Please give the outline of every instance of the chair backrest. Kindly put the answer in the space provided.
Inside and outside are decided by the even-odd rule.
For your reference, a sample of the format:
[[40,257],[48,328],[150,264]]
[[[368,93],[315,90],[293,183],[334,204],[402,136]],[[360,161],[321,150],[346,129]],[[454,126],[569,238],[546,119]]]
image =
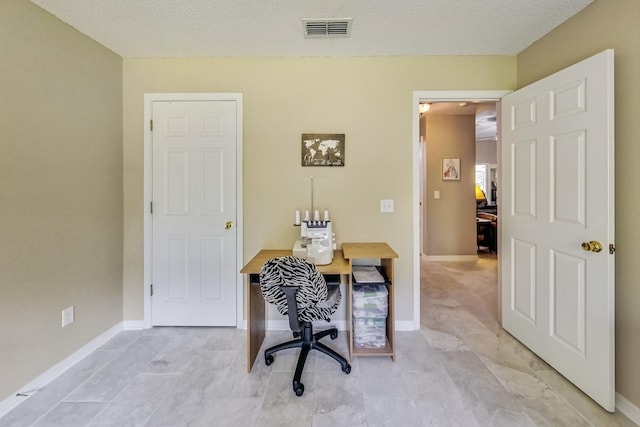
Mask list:
[[336,304],[329,306],[322,304],[328,299],[328,289],[325,279],[314,265],[301,258],[290,256],[272,258],[263,265],[260,274],[260,284],[263,297],[267,302],[275,304],[280,314],[287,315],[289,311],[286,296],[280,288],[284,286],[291,287],[297,287],[297,292],[295,296],[299,321],[327,320],[337,307],[340,300],[338,296]]

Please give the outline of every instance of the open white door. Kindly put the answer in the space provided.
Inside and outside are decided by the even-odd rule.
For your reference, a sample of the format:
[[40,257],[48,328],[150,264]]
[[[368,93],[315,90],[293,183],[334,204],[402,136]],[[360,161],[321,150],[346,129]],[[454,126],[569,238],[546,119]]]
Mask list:
[[[502,318],[504,328],[607,410],[615,411],[614,376],[614,178],[613,50],[607,50],[504,97],[502,101],[502,160],[501,245]],[[601,242],[602,250],[598,252],[596,242]]]

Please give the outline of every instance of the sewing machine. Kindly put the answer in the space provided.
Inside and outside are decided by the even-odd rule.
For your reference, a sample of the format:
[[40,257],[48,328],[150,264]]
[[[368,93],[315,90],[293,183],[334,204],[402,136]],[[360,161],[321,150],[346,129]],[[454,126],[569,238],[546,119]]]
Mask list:
[[301,235],[302,239],[296,240],[293,249],[293,255],[303,258],[317,265],[323,265],[330,264],[333,259],[333,252],[335,248],[335,243],[330,220],[312,220],[301,222]]

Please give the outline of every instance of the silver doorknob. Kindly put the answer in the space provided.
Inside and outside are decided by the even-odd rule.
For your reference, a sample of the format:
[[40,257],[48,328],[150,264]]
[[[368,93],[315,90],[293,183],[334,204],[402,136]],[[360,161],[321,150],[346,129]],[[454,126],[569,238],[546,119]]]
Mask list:
[[229,229],[233,228],[233,222],[229,221],[227,221],[225,225],[225,230],[229,230]]

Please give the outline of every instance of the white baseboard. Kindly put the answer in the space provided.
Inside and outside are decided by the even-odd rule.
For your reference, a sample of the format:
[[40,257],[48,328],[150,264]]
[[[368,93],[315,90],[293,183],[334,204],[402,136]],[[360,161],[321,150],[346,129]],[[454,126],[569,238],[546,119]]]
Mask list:
[[137,321],[123,321],[123,330],[141,330],[150,328],[144,320],[141,320]]
[[36,391],[42,388],[79,362],[119,333],[123,330],[123,322],[119,322],[111,328],[92,340],[84,346],[37,377],[25,385],[18,391],[0,402],[0,418],[16,407]]
[[618,393],[616,393],[616,410],[624,415],[636,424],[640,426],[640,408],[636,406]]
[[415,321],[397,321],[396,319],[395,326],[395,330],[398,331],[410,331],[419,330],[420,328],[419,323],[417,326]]
[[471,261],[479,259],[477,255],[438,255],[426,256],[426,255],[422,257],[428,261]]

